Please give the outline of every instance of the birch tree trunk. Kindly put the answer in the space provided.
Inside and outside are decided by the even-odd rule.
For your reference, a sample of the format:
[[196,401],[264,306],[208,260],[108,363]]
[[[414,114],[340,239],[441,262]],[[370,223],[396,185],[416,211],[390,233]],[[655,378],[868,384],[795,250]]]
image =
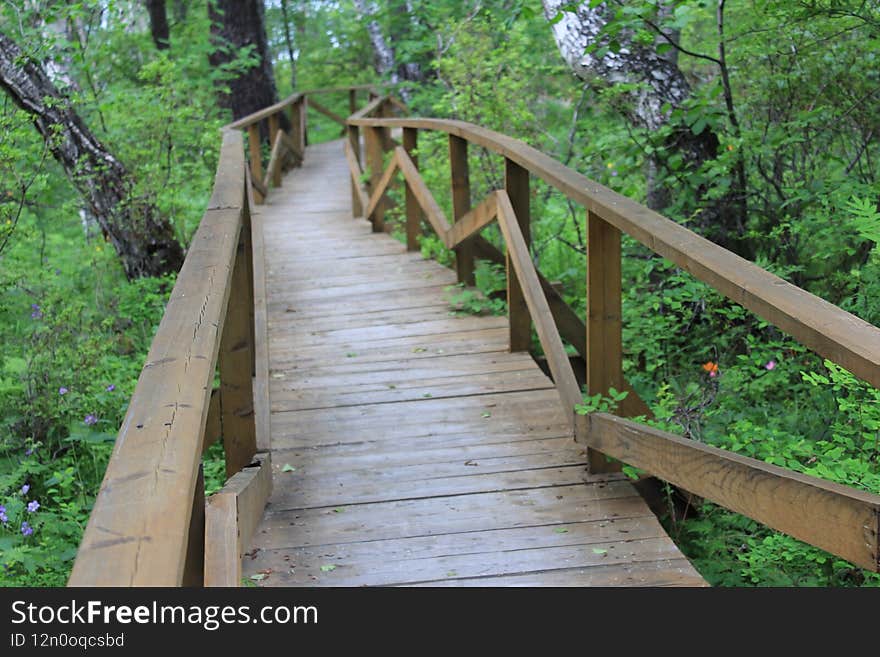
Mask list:
[[[562,11],[562,15],[552,26],[553,34],[561,55],[573,72],[581,79],[590,82],[601,81],[605,85],[626,84],[636,85],[634,90],[628,93],[624,113],[633,125],[653,132],[669,123],[670,108],[678,108],[690,96],[691,89],[674,56],[660,56],[654,47],[636,44],[626,31],[618,35],[619,50],[615,53],[609,50],[586,53],[587,47],[602,42],[603,32],[609,18],[607,3],[581,2],[574,12],[568,9],[566,0],[543,0],[545,17],[551,21]],[[702,232],[724,246],[741,252],[745,229],[741,190],[734,190],[728,197],[705,203],[696,221]],[[667,151],[681,153],[687,170],[692,171],[718,156],[719,137],[708,128],[697,134],[685,126],[674,128],[670,138],[664,145]],[[669,205],[672,190],[663,187],[659,181],[665,157],[661,156],[648,160],[648,206],[660,211]]]
[[54,157],[64,169],[69,179],[82,196],[87,207],[118,254],[128,279],[178,271],[183,261],[183,250],[175,238],[172,226],[153,204],[134,195],[132,177],[126,169],[86,127],[65,96],[61,94],[38,62],[27,56],[15,42],[0,31],[0,86],[19,107],[29,114]]

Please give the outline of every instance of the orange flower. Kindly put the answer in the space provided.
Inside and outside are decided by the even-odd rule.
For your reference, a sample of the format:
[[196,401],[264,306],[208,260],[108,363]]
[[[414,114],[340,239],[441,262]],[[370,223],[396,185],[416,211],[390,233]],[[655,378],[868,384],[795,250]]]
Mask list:
[[710,361],[702,365],[702,367],[709,375],[715,377],[718,373],[718,365],[711,361]]

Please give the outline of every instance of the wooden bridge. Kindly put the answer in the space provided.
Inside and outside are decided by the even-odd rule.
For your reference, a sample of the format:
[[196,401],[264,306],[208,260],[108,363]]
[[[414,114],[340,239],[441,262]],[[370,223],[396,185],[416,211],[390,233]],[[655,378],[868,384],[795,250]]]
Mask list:
[[[402,103],[367,86],[303,92],[226,127],[213,196],[192,243],[133,396],[73,569],[70,585],[239,585],[244,577],[268,586],[444,585],[704,585],[703,580],[669,538],[618,464],[624,462],[865,567],[877,571],[880,497],[684,439],[624,418],[651,413],[622,377],[620,235],[626,233],[874,386],[880,385],[880,330],[751,264],[512,138],[463,122],[405,117]],[[582,322],[535,267],[529,253],[530,181],[535,176],[587,209],[587,320]],[[444,290],[455,282],[473,284],[475,257],[506,264],[508,317],[452,316]],[[418,132],[447,133],[453,216],[448,220],[418,172]],[[504,186],[472,207],[467,158],[472,145],[504,159]],[[201,455],[216,439],[223,442],[228,480],[222,490],[205,499]],[[399,176],[404,182],[406,244],[386,234],[387,191]],[[307,110],[320,112],[344,126],[345,139],[307,146]],[[455,272],[419,256],[416,237],[430,229],[456,254]],[[630,390],[616,414],[574,412],[584,390],[589,394]],[[343,119],[317,99],[328,93],[348,93],[350,115]],[[502,230],[503,252],[478,234],[493,221]],[[545,359],[529,355],[534,325]],[[263,139],[272,145],[264,172]],[[248,132],[250,162],[246,162],[243,130]],[[289,117],[290,131],[282,130],[281,113]],[[579,353],[569,357],[563,339]]]

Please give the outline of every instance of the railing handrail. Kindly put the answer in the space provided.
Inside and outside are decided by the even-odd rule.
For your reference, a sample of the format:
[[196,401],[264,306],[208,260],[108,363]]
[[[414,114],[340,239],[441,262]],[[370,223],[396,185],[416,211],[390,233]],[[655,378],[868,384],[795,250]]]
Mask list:
[[[880,329],[781,279],[653,211],[593,181],[518,140],[469,123],[441,119],[365,117],[374,110],[382,111],[391,101],[386,96],[348,118],[349,137],[345,144],[355,205],[377,230],[385,230],[383,199],[397,169],[406,179],[407,249],[417,248],[413,237],[421,228],[419,208],[446,247],[455,249],[460,283],[472,272],[473,246],[481,228],[497,220],[507,247],[508,312],[511,350],[528,349],[528,317],[534,322],[558,392],[576,438],[587,445],[589,469],[599,474],[617,467],[605,457],[618,459],[866,568],[880,572],[880,495],[788,470],[605,413],[573,414],[581,395],[560,339],[557,315],[571,325],[571,319],[549,306],[552,293],[528,256],[529,178],[530,172],[587,209],[587,322],[579,323],[586,340],[582,353],[586,361],[588,395],[627,388],[622,375],[620,233],[626,232],[709,285],[789,333],[814,350],[876,386],[880,383]],[[425,185],[412,159],[420,128],[448,133],[455,222],[451,226]],[[471,142],[505,157],[505,190],[495,190],[471,211],[466,146]],[[366,128],[365,145],[370,178],[369,195],[361,189],[360,128]],[[397,146],[384,134],[391,128],[403,129],[404,147]],[[632,410],[644,402],[618,409],[621,416],[643,414]],[[382,151],[394,150],[384,172]]]
[[[212,196],[191,243],[136,386],[85,531],[69,581],[70,586],[119,586],[154,585],[176,586],[186,581],[190,537],[203,514],[200,467],[205,428],[230,298],[240,290],[232,290],[241,253],[240,242],[246,228],[248,208],[245,184],[245,164],[241,132],[224,131]],[[232,303],[248,304],[248,299],[236,299]]]
[[794,337],[809,348],[875,386],[880,388],[880,329],[852,314],[782,279],[654,211],[592,180],[523,142],[488,129],[464,121],[417,118],[358,118],[349,118],[349,125],[365,127],[408,128],[434,130],[456,136],[510,159],[604,220],[723,294]]
[[385,83],[358,84],[346,86],[321,88],[297,91],[277,103],[252,113],[225,125],[223,129],[244,129],[255,123],[268,118],[273,115],[309,96],[348,91],[372,91],[390,86],[390,83]]

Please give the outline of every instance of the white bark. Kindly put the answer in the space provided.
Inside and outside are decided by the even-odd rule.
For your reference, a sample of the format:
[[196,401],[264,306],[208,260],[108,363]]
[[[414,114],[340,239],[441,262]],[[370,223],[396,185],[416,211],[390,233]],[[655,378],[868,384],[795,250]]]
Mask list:
[[[689,85],[672,58],[662,57],[654,49],[635,45],[625,32],[618,37],[620,48],[618,52],[607,51],[599,57],[585,52],[587,47],[602,40],[602,31],[608,20],[609,10],[604,2],[592,9],[589,2],[582,2],[575,12],[565,11],[559,21],[552,25],[553,34],[562,57],[577,76],[586,81],[601,80],[608,84],[633,83],[640,84],[639,89],[632,94],[632,119],[652,131],[666,123],[669,115],[661,110],[666,102],[672,107],[678,107],[690,94]],[[547,19],[553,19],[567,0],[543,0],[544,12]]]

